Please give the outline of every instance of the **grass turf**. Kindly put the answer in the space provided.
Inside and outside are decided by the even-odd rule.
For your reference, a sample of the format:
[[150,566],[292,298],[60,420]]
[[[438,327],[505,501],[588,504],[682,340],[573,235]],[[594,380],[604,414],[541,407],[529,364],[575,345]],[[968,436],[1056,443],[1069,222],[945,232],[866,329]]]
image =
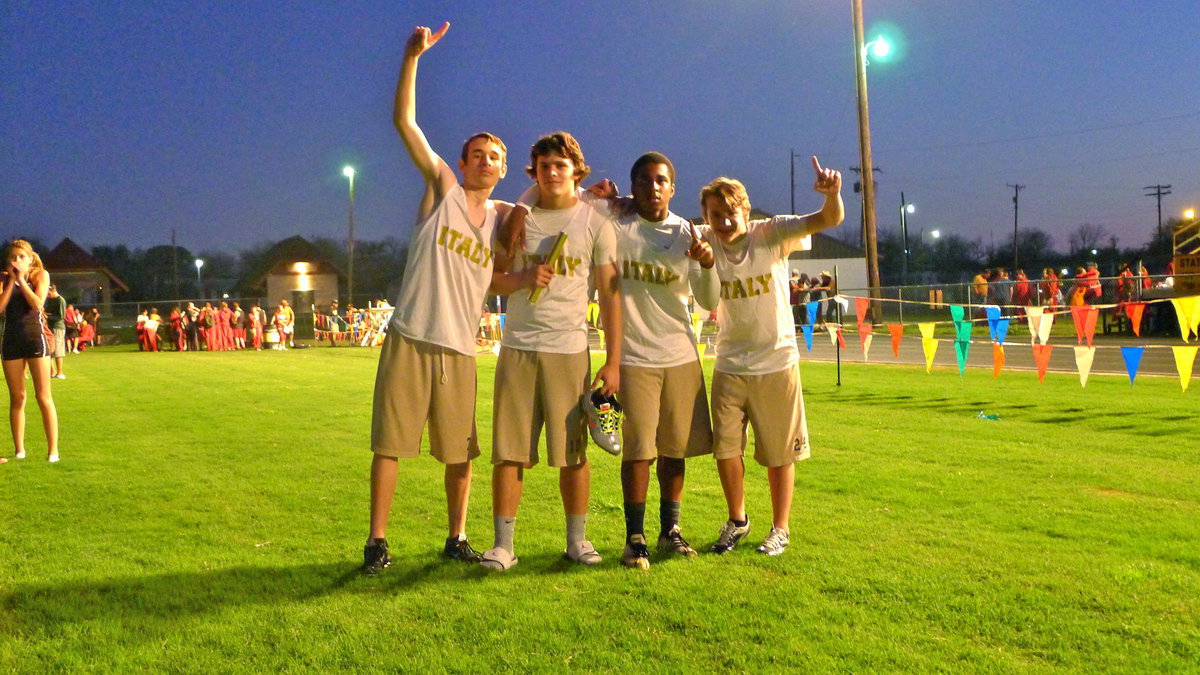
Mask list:
[[[540,465],[529,472],[517,530],[519,566],[502,575],[439,559],[445,520],[440,466],[427,456],[403,463],[389,534],[395,562],[378,578],[356,574],[367,524],[370,400],[377,350],[344,348],[255,353],[141,354],[111,347],[68,359],[68,380],[53,385],[62,423],[62,464],[48,465],[35,406],[29,402],[28,459],[0,466],[0,669],[7,671],[81,670],[426,669],[751,670],[783,668],[869,670],[1189,670],[1200,662],[1200,477],[1195,446],[1195,391],[1181,395],[1177,379],[1093,377],[1083,390],[1073,374],[1051,374],[1039,385],[1034,374],[966,371],[844,364],[844,386],[836,387],[831,364],[802,364],[814,458],[798,466],[791,549],[778,559],[751,551],[770,526],[765,470],[752,463],[746,468],[751,540],[728,556],[655,561],[648,574],[619,566],[623,527],[617,460],[594,448],[589,534],[607,560],[596,570],[561,561],[564,528],[555,472]],[[684,531],[697,548],[710,544],[726,512],[712,459],[691,460],[683,514]],[[483,356],[480,365],[479,427],[485,454],[477,464],[468,529],[478,549],[491,545],[489,453],[492,356]],[[646,530],[655,537],[657,490],[652,484]],[[1001,415],[999,422],[976,419],[979,410]]]

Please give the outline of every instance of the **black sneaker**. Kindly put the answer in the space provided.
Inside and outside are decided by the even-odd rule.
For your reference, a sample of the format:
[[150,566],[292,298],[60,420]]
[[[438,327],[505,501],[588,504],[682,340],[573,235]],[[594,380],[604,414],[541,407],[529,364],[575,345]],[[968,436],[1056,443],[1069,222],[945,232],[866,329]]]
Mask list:
[[636,534],[629,538],[623,552],[622,559],[622,564],[627,567],[643,570],[648,570],[650,566],[649,554],[644,535]]
[[372,575],[377,574],[390,565],[391,561],[388,545],[386,539],[381,538],[377,539],[369,539],[364,547],[364,561],[360,571],[364,574]]
[[482,559],[481,554],[473,549],[465,535],[459,535],[456,537],[447,538],[443,552],[446,557],[452,559],[470,563],[479,563]]
[[731,520],[726,521],[722,526],[719,532],[717,542],[712,545],[710,552],[717,554],[723,554],[733,549],[750,531],[749,521],[747,518],[746,525],[742,526],[738,526]]

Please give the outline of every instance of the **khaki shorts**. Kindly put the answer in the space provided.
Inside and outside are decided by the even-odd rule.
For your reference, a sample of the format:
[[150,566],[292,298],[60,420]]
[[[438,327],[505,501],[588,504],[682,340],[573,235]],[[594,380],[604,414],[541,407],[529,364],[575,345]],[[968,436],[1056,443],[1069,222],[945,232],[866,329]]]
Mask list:
[[61,329],[53,329],[53,347],[51,355],[54,358],[65,358],[66,331],[65,328]]
[[802,396],[799,368],[795,366],[773,373],[752,376],[736,375],[715,371],[712,391],[712,416],[714,427],[714,456],[719,460],[745,455],[747,424],[752,425],[755,436],[755,460],[760,464],[769,467],[781,466],[808,458],[810,453],[808,433]]
[[501,347],[495,373],[492,463],[515,462],[529,467],[538,463],[539,436],[544,425],[547,450],[547,464],[554,467],[576,466],[586,461],[586,420],[580,404],[582,396],[589,390],[590,359],[587,351],[571,354],[546,353]]
[[409,340],[396,331],[389,331],[382,346],[374,390],[371,442],[372,451],[381,456],[410,458],[418,456],[423,429],[428,421],[431,455],[445,464],[461,464],[480,455],[474,418],[476,397],[476,363],[473,355],[466,355],[432,344]]
[[713,440],[703,373],[698,361],[668,368],[620,366],[621,389],[619,397],[626,415],[622,428],[623,461],[653,460],[658,457],[685,458],[712,453]]

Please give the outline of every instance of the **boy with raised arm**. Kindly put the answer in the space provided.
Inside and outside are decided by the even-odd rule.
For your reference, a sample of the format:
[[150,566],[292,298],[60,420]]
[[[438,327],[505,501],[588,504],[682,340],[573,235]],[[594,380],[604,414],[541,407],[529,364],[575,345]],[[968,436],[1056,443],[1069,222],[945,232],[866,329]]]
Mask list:
[[[493,505],[495,546],[483,554],[483,566],[503,571],[518,563],[513,541],[517,511],[523,491],[524,470],[538,463],[538,437],[545,426],[548,465],[559,468],[559,486],[566,518],[566,558],[585,565],[599,564],[601,557],[586,537],[586,516],[590,487],[582,397],[602,381],[602,393],[609,396],[618,390],[621,347],[621,312],[615,236],[610,216],[579,199],[575,189],[589,172],[577,140],[564,131],[541,137],[532,147],[528,174],[537,181],[537,202],[525,218],[525,247],[509,252],[515,273],[497,275],[493,290],[511,296],[495,376],[493,443]],[[585,321],[591,285],[598,291],[601,318],[607,331],[606,361],[593,380],[589,378],[590,365]],[[539,298],[525,288],[531,286],[541,287]],[[551,256],[556,243],[562,241],[560,255]]]
[[794,463],[808,457],[810,449],[801,388],[795,330],[788,304],[788,255],[810,245],[809,235],[838,225],[843,219],[840,172],[821,168],[815,156],[812,161],[816,176],[814,190],[825,197],[821,210],[804,216],[787,215],[749,222],[750,202],[744,186],[737,180],[719,177],[701,191],[702,212],[708,226],[703,235],[712,245],[721,287],[718,314],[719,329],[712,392],[713,448],[730,518],[721,528],[711,552],[721,554],[733,549],[751,530],[745,506],[743,479],[747,421],[755,431],[755,460],[767,467],[774,523],[757,552],[769,555],[783,554],[789,542],[789,517],[794,483]]
[[479,557],[464,534],[471,475],[471,460],[479,454],[474,418],[476,390],[475,338],[479,309],[493,276],[492,232],[509,205],[489,200],[492,190],[506,172],[506,148],[499,138],[489,133],[477,133],[464,143],[458,165],[462,178],[461,186],[447,163],[433,151],[415,120],[415,87],[418,58],[447,32],[448,22],[434,35],[427,27],[416,27],[407,42],[396,93],[393,121],[414,164],[423,176],[427,187],[420,206],[419,221],[412,234],[403,283],[380,356],[373,402],[370,526],[362,571],[376,574],[391,562],[385,532],[397,481],[399,457],[417,457],[423,429],[428,421],[431,454],[444,465],[449,529],[443,552],[452,559],[478,563]]
[[705,385],[688,306],[689,295],[694,295],[700,306],[711,311],[717,304],[719,290],[711,245],[698,239],[694,226],[669,210],[675,190],[675,167],[664,154],[649,151],[638,158],[631,168],[632,209],[624,209],[617,221],[618,258],[622,273],[623,341],[620,370],[624,413],[621,474],[627,536],[621,562],[629,568],[648,569],[650,564],[644,526],[650,467],[656,460],[660,495],[658,550],[691,558],[697,554],[681,535],[679,524],[686,458],[711,452],[712,436]]

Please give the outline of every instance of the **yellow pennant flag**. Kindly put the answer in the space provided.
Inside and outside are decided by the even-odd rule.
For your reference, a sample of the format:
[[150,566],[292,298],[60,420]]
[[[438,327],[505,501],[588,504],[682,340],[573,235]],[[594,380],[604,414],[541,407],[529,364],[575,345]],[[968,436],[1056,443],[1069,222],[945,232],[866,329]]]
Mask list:
[[1197,332],[1197,327],[1200,326],[1200,297],[1193,296],[1182,298],[1173,298],[1171,301],[1176,310],[1177,317],[1180,327],[1182,337],[1185,343],[1189,341],[1190,333]]
[[930,374],[932,365],[938,346],[938,341],[931,337],[922,337],[922,344],[926,361],[926,372]]
[[860,336],[864,361],[868,360],[869,352],[873,338],[873,334],[868,332],[860,334]]
[[1044,311],[1044,307],[1027,307],[1027,323],[1031,337],[1031,345],[1034,341],[1038,334]]
[[836,346],[838,342],[838,335],[837,337],[838,327],[834,324],[826,324],[829,336],[831,341],[831,345]]
[[1182,389],[1185,393],[1192,375],[1194,362],[1199,348],[1195,346],[1187,347],[1174,346],[1173,350]]
[[933,339],[934,335],[934,331],[936,324],[935,322],[925,322],[921,323],[918,323],[918,327],[921,334],[924,339]]
[[1096,347],[1079,346],[1075,346],[1074,350],[1077,368],[1080,377],[1081,387],[1086,387],[1087,380],[1093,363]]
[[705,355],[707,344],[705,343],[699,343],[696,345],[699,358],[703,359]]

